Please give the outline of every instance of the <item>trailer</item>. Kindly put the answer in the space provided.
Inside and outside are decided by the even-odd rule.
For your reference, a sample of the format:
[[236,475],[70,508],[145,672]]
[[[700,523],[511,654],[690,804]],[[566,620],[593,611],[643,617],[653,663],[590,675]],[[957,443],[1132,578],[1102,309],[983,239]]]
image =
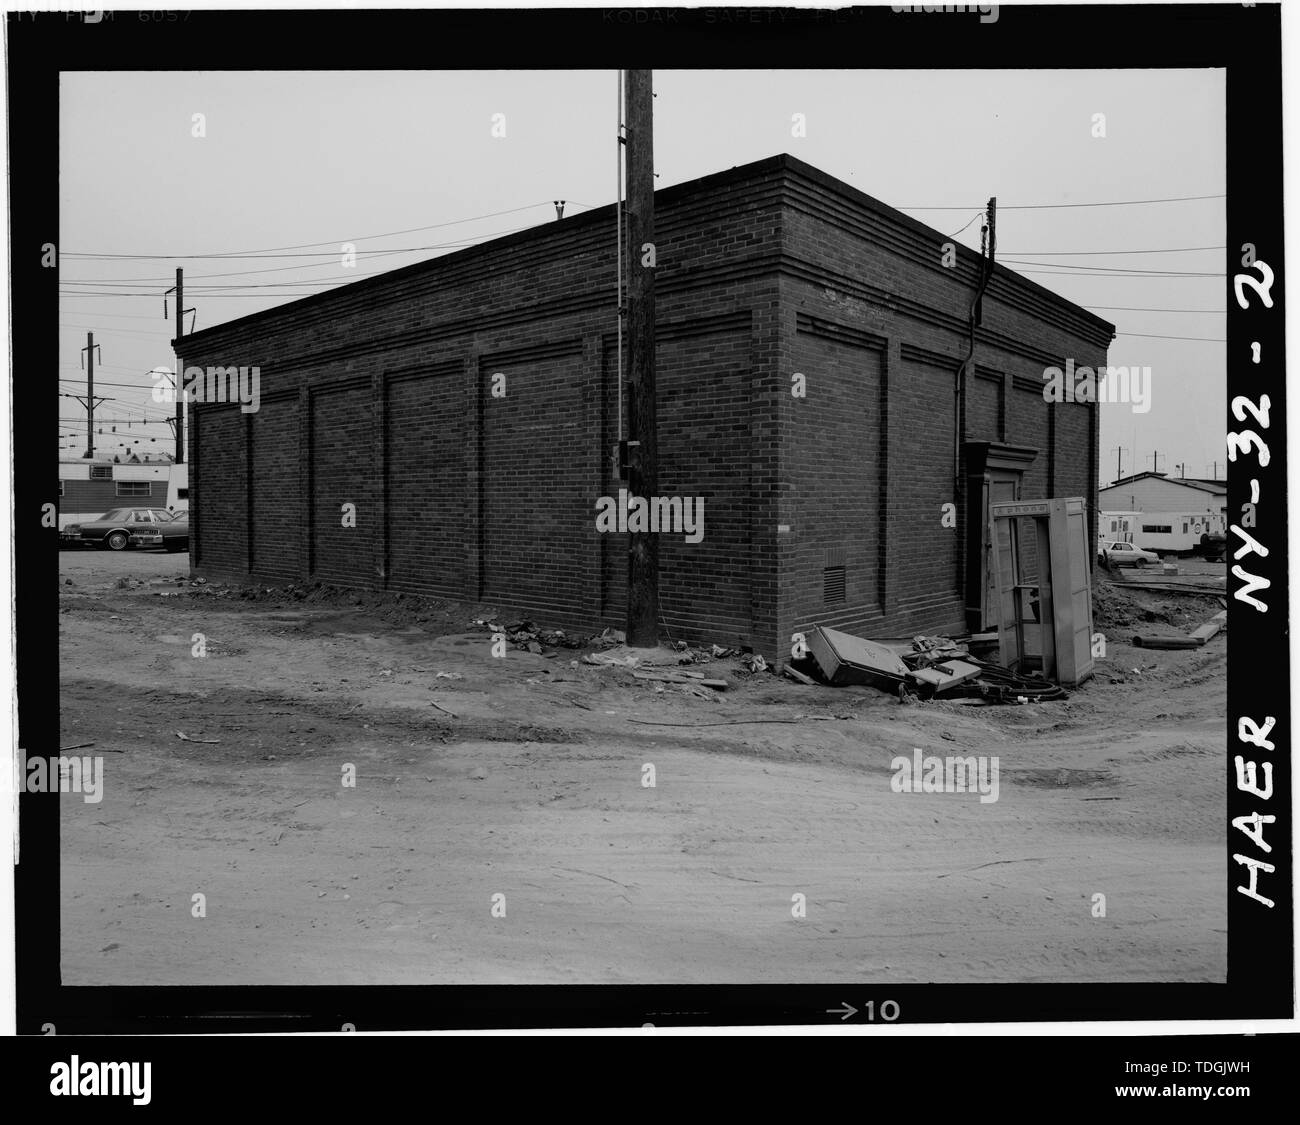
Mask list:
[[1136,511],[1115,511],[1111,512],[1101,512],[1098,522],[1097,533],[1099,544],[1115,542],[1133,543],[1135,530],[1143,513]]
[[59,461],[58,526],[60,530],[70,523],[85,523],[114,508],[129,507],[165,508],[172,512],[188,512],[188,466],[169,462],[144,462],[120,463],[80,459]]
[[1226,534],[1224,515],[1203,510],[1198,512],[1139,512],[1133,540],[1138,547],[1161,554],[1190,554],[1200,551],[1206,536],[1217,537]]

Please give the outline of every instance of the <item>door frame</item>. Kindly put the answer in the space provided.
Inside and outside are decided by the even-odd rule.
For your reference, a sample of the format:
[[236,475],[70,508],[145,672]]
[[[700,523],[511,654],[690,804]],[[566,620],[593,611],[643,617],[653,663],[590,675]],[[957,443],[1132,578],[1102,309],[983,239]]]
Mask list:
[[995,442],[981,441],[963,443],[966,483],[966,505],[965,520],[966,536],[965,597],[967,629],[973,633],[985,632],[988,622],[997,620],[996,607],[989,604],[989,589],[992,578],[991,554],[994,540],[992,522],[989,511],[991,485],[995,482],[1014,481],[1016,501],[1023,499],[1023,475],[1038,456],[1038,448]]

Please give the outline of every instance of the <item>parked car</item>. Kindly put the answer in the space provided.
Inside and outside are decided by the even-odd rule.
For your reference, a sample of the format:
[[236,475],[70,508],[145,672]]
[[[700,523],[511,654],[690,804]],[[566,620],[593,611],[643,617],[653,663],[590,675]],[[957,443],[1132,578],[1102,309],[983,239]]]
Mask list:
[[[119,508],[105,513],[95,520],[80,524],[68,524],[60,533],[60,545],[101,547],[117,551],[123,550],[132,545],[132,537],[135,532],[144,528],[157,526],[172,519],[171,513],[164,509],[145,509]],[[188,522],[186,522],[186,543],[188,539]]]
[[151,523],[137,525],[131,534],[131,545],[137,547],[161,547],[169,553],[173,553],[188,550],[188,512],[177,512],[175,513],[163,513],[163,518]]
[[1117,541],[1104,543],[1099,553],[1099,560],[1113,566],[1133,566],[1141,568],[1159,562],[1159,556],[1154,552],[1141,549],[1133,544]]

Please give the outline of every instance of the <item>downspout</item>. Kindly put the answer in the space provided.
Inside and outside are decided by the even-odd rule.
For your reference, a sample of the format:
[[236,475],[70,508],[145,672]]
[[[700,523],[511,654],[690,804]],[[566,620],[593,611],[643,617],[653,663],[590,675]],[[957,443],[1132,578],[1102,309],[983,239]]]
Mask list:
[[981,268],[977,289],[968,314],[968,344],[966,353],[957,370],[954,400],[954,480],[958,501],[962,498],[963,486],[961,471],[961,447],[963,443],[965,385],[967,369],[971,362],[975,347],[975,330],[980,321],[981,302],[991,276],[995,244],[996,197],[989,200],[986,224],[981,229]]

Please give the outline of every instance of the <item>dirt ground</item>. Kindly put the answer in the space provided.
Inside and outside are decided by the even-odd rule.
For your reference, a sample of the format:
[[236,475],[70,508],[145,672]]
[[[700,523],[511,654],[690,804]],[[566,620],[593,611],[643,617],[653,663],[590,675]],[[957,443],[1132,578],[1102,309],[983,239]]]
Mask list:
[[[1226,962],[1224,780],[1225,638],[1188,652],[1132,648],[1134,631],[1188,631],[1220,610],[1217,600],[1099,585],[1096,624],[1109,638],[1100,674],[1065,702],[994,707],[967,700],[906,705],[870,688],[807,687],[723,660],[696,669],[728,679],[731,689],[707,701],[615,668],[575,664],[579,650],[492,656],[490,635],[471,620],[515,619],[508,609],[315,591],[242,591],[187,583],[188,557],[151,553],[64,552],[61,558],[61,746],[89,742],[104,761],[103,801],[62,796],[62,976],[65,984],[313,984],[767,982],[1223,981]],[[893,792],[891,758],[924,753],[999,756],[1000,797]],[[206,637],[206,656],[193,656],[194,633]],[[806,897],[806,917],[794,917],[795,894]]]

